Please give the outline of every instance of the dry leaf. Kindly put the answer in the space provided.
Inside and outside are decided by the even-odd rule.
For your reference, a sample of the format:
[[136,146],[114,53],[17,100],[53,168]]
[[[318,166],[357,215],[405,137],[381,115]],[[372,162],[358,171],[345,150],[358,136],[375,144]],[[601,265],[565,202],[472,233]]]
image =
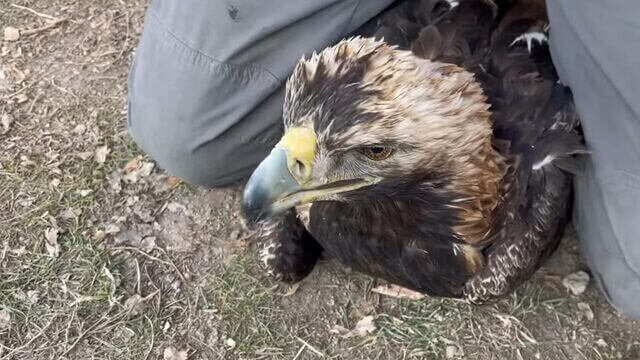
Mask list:
[[147,177],[150,175],[155,165],[151,162],[144,162],[140,167],[136,169],[131,171],[123,176],[123,181],[130,183],[134,183],[138,182],[140,178]]
[[6,134],[9,130],[9,129],[12,124],[14,120],[12,116],[8,114],[3,114],[0,118],[0,124],[2,125],[3,131],[2,129],[2,134]]
[[180,178],[173,176],[169,176],[166,181],[166,183],[169,188],[169,189],[173,189],[179,186],[181,183],[182,182]]
[[70,208],[68,208],[63,211],[62,211],[60,215],[63,220],[70,220],[78,218],[82,213],[82,210],[78,209]]
[[455,357],[456,355],[458,350],[457,347],[453,345],[450,345],[445,348],[445,356],[447,359],[451,359]]
[[359,337],[363,337],[371,333],[376,330],[376,326],[373,322],[375,316],[366,316],[356,323],[356,325],[353,330],[349,330],[339,325],[335,325],[330,331],[331,332],[339,335],[344,338]]
[[127,299],[124,304],[125,309],[130,313],[130,315],[134,316],[138,315],[141,311],[143,307],[143,299],[140,295],[136,294]]
[[79,124],[72,130],[74,134],[81,135],[86,131],[86,126],[82,124]]
[[26,78],[29,73],[28,69],[26,72],[22,71],[15,66],[16,65],[11,65],[7,70],[13,79],[14,84],[21,84]]
[[187,360],[187,351],[185,350],[178,351],[174,346],[170,346],[170,347],[165,348],[163,356],[164,360]]
[[170,212],[175,213],[179,211],[183,211],[185,214],[187,211],[186,207],[182,204],[176,202],[172,202],[168,204],[167,203],[167,208]]
[[76,156],[77,156],[81,159],[85,161],[92,157],[93,155],[93,153],[91,152],[81,152],[76,154]]
[[27,95],[22,93],[15,96],[16,103],[21,104],[27,102],[29,99]]
[[374,331],[375,331],[376,327],[374,323],[373,322],[374,318],[375,317],[370,315],[365,317],[359,321],[358,322],[355,327],[353,331],[359,336],[364,336]]
[[594,314],[589,304],[584,302],[580,302],[576,305],[581,312],[583,317],[588,321],[593,321],[594,319]]
[[104,233],[107,234],[115,234],[119,232],[121,230],[119,226],[115,224],[108,224],[105,228]]
[[408,289],[396,285],[390,284],[392,285],[380,285],[372,289],[371,291],[380,294],[396,298],[405,298],[413,300],[419,300],[425,298],[425,295],[421,293]]
[[83,189],[81,190],[77,190],[76,193],[82,197],[85,197],[92,193],[92,190],[90,189]]
[[8,329],[10,325],[11,321],[11,315],[9,311],[5,309],[1,309],[3,310],[0,310],[0,330]]
[[60,252],[60,247],[58,243],[58,236],[59,230],[56,228],[50,228],[45,231],[44,237],[45,235],[45,244],[46,250],[49,255],[54,258],[58,257]]
[[40,298],[40,292],[36,290],[30,290],[26,292],[27,300],[32,304],[33,304],[37,303]]
[[595,343],[597,346],[605,348],[608,347],[608,344],[604,339],[600,338]]
[[16,41],[20,39],[20,31],[16,28],[9,26],[8,26],[4,28],[4,37],[5,41]]
[[586,289],[588,285],[590,278],[589,274],[584,271],[578,271],[568,275],[563,279],[562,284],[574,295],[581,295]]
[[125,173],[129,173],[140,168],[141,164],[141,159],[140,157],[136,157],[132,159],[125,165],[123,171],[124,169]]
[[155,164],[151,162],[144,162],[141,168],[141,176],[144,177],[148,177],[152,172],[155,166]]
[[107,145],[97,147],[94,153],[94,160],[99,163],[102,164],[105,162],[107,157],[110,152],[110,150]]
[[143,251],[147,253],[150,253],[156,246],[156,237],[150,236],[143,238],[140,242],[140,244],[139,248]]
[[107,178],[108,183],[110,187],[115,193],[119,193],[122,189],[122,184],[121,186],[122,178],[122,172],[121,170],[117,170],[110,174]]

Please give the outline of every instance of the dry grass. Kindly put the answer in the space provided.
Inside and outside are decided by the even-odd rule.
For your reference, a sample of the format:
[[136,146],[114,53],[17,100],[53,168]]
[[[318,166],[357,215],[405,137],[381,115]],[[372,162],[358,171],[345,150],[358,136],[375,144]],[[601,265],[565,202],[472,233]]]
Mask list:
[[[0,24],[22,30],[20,40],[2,43],[0,62],[6,79],[0,78],[0,116],[6,116],[0,131],[0,333],[0,359],[162,359],[169,346],[186,353],[189,359],[310,359],[314,358],[375,359],[431,358],[512,359],[634,359],[640,357],[640,325],[617,314],[592,285],[583,296],[569,296],[557,279],[584,266],[571,234],[551,263],[538,276],[506,301],[481,309],[451,300],[431,299],[413,301],[393,299],[370,292],[377,282],[365,276],[351,273],[331,260],[324,260],[294,295],[284,297],[285,289],[262,276],[238,219],[238,189],[208,191],[179,185],[143,157],[126,134],[125,119],[126,74],[142,23],[145,1],[16,0],[15,4],[0,0]],[[368,315],[374,316],[375,331],[363,337],[343,338],[331,331],[335,324],[350,329]],[[588,304],[594,315],[591,320],[580,303]]]

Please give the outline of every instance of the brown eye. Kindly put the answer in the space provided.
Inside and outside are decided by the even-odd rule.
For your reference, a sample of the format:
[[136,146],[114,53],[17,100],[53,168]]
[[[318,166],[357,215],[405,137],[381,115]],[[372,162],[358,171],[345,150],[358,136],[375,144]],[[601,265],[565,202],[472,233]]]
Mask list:
[[393,150],[389,147],[377,146],[370,146],[372,147],[367,147],[363,149],[363,151],[364,155],[373,160],[380,161],[378,160],[383,160],[387,158],[391,155],[392,151]]

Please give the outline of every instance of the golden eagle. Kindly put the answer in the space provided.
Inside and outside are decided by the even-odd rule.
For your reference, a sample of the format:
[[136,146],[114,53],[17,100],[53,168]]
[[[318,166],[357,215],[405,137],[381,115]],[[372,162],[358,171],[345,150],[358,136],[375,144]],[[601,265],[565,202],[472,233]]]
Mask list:
[[365,25],[356,35],[298,62],[287,83],[283,114],[285,135],[249,178],[243,197],[243,211],[248,222],[259,229],[259,253],[270,274],[283,281],[296,282],[307,276],[323,251],[356,270],[432,296],[461,297],[478,304],[502,297],[527,280],[556,248],[570,213],[572,176],[580,168],[576,155],[585,151],[570,90],[560,83],[552,63],[547,42],[548,25],[543,1],[468,1],[418,0],[399,2]]

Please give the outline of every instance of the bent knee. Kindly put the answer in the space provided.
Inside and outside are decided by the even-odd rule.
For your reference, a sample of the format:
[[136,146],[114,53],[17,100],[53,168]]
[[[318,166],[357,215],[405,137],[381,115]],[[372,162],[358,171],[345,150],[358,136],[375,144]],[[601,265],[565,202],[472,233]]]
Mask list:
[[137,144],[160,168],[190,184],[208,187],[224,186],[242,179],[249,175],[255,165],[248,159],[243,159],[238,149],[225,143],[224,138],[214,140],[204,145],[194,149],[194,139],[183,136],[172,135],[181,132],[165,128],[166,132],[149,137],[149,133],[155,133],[154,129],[147,129],[133,126],[128,129],[132,137]]

